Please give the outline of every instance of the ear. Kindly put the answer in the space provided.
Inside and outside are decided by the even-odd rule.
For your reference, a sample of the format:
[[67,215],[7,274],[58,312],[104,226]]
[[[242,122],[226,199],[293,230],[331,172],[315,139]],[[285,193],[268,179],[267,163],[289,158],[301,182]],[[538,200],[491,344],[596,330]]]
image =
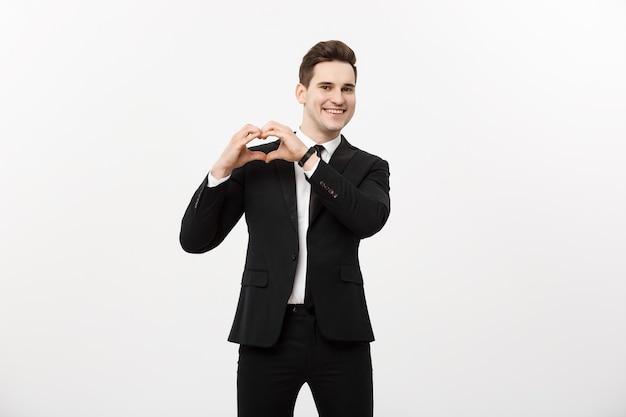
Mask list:
[[295,94],[297,99],[300,104],[305,104],[306,100],[306,93],[307,89],[303,84],[299,83],[298,83],[296,87],[296,89]]

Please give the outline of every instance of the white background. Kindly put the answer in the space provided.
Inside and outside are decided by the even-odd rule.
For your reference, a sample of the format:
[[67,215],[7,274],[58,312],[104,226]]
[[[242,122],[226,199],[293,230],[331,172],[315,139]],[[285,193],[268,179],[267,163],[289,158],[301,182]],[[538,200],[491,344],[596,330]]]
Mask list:
[[[377,341],[372,344],[377,416],[478,417],[621,417],[626,415],[626,8],[624,1],[464,1],[300,2],[282,0],[213,2],[195,0],[1,1],[0,16],[0,417],[106,417],[235,416],[237,346],[226,341],[237,299],[246,241],[242,222],[217,250],[199,256],[184,253],[178,243],[179,224],[189,199],[232,134],[244,124],[276,120],[296,128],[302,112],[293,95],[301,56],[318,40],[342,39],[356,51],[359,69],[357,114],[344,133],[352,143],[390,161],[393,212],[384,230],[362,243],[361,254],[369,305]],[[296,406],[297,417],[316,416],[309,391],[304,388]]]

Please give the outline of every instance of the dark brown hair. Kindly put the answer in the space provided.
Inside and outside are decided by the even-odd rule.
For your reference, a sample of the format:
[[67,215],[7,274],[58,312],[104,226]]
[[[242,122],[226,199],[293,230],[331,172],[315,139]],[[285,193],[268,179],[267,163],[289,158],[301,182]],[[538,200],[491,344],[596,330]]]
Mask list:
[[299,79],[301,84],[308,88],[313,75],[314,66],[321,62],[336,61],[349,63],[353,68],[355,76],[355,83],[357,74],[356,63],[356,56],[353,50],[344,43],[337,40],[330,40],[317,43],[311,48],[303,58],[299,72]]

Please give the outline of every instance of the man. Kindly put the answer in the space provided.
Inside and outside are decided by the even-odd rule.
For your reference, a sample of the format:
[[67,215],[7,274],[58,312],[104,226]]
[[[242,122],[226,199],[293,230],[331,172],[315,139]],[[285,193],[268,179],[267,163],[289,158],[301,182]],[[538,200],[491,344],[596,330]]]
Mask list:
[[[244,213],[248,228],[249,238],[240,296],[229,340],[240,344],[237,383],[239,417],[292,417],[298,392],[305,382],[309,385],[320,416],[367,417],[373,414],[372,370],[369,343],[374,340],[364,294],[358,254],[359,241],[378,232],[386,223],[390,210],[388,163],[351,145],[341,133],[355,112],[356,60],[354,52],[341,41],[326,41],[314,45],[302,59],[296,97],[303,108],[302,121],[297,132],[273,120],[261,128],[248,124],[235,134],[193,197],[183,217],[180,238],[181,245],[187,252],[202,253],[219,246]],[[253,139],[279,138],[251,149],[247,146]]]

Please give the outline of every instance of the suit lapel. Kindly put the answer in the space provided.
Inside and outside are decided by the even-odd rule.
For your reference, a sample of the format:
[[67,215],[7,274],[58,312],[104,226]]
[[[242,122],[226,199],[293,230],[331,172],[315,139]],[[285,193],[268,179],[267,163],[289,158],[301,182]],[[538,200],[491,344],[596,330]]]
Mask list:
[[293,163],[280,160],[275,161],[278,175],[281,183],[283,194],[288,210],[290,218],[296,232],[298,231],[297,218],[297,204],[296,197],[295,174]]
[[352,147],[347,141],[343,135],[342,135],[340,144],[335,151],[328,164],[333,167],[337,171],[341,174],[344,170],[346,165],[356,152]]
[[[340,144],[333,154],[329,162],[329,165],[334,168],[337,172],[342,173],[350,160],[356,152],[342,134]],[[312,192],[310,206],[309,208],[310,212],[309,217],[311,225],[315,219],[316,219],[323,210],[324,206],[320,203],[318,198],[315,198],[315,194]]]

